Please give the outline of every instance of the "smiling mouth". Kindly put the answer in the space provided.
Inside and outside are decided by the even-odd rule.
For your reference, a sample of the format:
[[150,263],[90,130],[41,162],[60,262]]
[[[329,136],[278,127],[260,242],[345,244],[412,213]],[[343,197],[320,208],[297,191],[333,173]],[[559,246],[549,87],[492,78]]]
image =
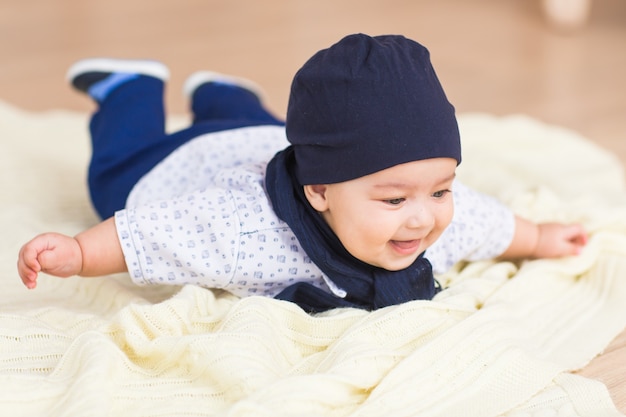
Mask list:
[[422,240],[408,240],[404,241],[392,240],[390,242],[393,248],[399,253],[403,255],[409,255],[415,253],[418,249]]

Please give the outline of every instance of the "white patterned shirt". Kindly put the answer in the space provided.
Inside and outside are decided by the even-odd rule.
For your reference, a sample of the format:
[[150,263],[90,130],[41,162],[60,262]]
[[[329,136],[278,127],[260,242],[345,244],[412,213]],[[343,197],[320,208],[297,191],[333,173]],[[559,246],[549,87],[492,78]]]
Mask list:
[[[191,284],[227,290],[239,296],[261,295],[274,296],[292,283],[304,281],[341,296],[344,292],[335,286],[308,257],[288,225],[276,216],[266,193],[264,179],[267,162],[288,144],[283,126],[256,126],[206,134],[195,138],[169,155],[142,178],[131,191],[124,209],[115,214],[116,227],[131,279],[137,284]],[[432,264],[435,274],[444,272],[458,261],[486,259],[498,256],[510,245],[514,231],[514,218],[512,212],[496,200],[472,190],[455,180],[453,187],[455,211],[453,220],[437,242],[426,251],[426,256]]]

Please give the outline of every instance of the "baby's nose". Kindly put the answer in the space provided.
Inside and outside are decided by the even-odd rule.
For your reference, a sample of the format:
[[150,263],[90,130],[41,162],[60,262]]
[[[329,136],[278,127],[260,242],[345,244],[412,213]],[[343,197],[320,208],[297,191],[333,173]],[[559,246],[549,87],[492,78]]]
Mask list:
[[426,228],[431,227],[434,223],[434,215],[431,210],[425,207],[420,207],[413,211],[407,220],[407,227],[412,228]]

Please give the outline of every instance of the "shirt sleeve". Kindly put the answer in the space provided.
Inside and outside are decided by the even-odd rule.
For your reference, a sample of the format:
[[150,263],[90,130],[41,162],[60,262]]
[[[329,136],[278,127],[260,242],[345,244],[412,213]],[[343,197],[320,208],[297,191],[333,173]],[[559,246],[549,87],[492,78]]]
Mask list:
[[440,237],[426,252],[425,256],[432,263],[434,273],[444,273],[459,261],[475,261],[495,258],[502,254],[509,246],[513,238],[515,230],[515,217],[511,210],[495,198],[481,193],[466,186],[457,180],[453,184],[454,213],[452,221]]
[[188,283],[201,284],[214,288],[224,288],[230,283],[236,263],[240,234],[236,210],[232,196],[225,190],[213,189],[199,191],[176,199],[166,200],[135,208],[129,208],[119,211],[115,215],[117,231],[131,279],[137,284],[183,284]]

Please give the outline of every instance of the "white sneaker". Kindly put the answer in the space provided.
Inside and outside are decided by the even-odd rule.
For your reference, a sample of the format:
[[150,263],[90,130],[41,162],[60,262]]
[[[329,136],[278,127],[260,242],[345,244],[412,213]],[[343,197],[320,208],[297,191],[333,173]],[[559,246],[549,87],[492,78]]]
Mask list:
[[231,85],[239,87],[249,91],[256,95],[262,102],[264,94],[259,85],[249,79],[232,76],[210,71],[199,71],[190,75],[184,83],[183,88],[183,94],[190,100],[197,89],[204,84],[213,82],[218,83]]

